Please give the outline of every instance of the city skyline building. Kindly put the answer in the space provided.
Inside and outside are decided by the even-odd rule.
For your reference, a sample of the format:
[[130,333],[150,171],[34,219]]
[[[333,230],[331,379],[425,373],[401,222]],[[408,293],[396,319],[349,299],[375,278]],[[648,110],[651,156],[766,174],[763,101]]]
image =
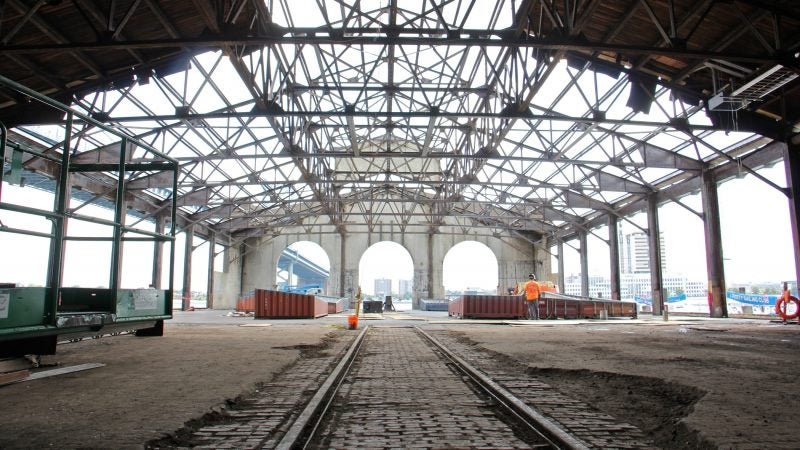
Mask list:
[[375,295],[380,296],[392,295],[392,280],[385,278],[374,279],[374,291]]
[[398,280],[398,297],[403,298],[408,295],[412,295],[412,280],[406,280],[400,279],[402,280]]
[[[703,280],[692,280],[684,275],[665,275],[662,280],[664,292],[667,296],[683,293],[688,297],[702,297],[707,295],[707,286]],[[647,298],[651,297],[650,273],[645,273],[621,274],[620,281],[621,298],[630,300],[637,296]],[[589,296],[595,298],[611,298],[610,289],[610,279],[605,276],[591,276],[589,280]],[[579,296],[581,295],[581,275],[571,275],[565,278],[565,294]]]
[[[624,233],[620,232],[620,272],[624,274],[649,274],[650,270],[650,260],[649,237],[646,233],[639,231],[640,232]],[[667,255],[664,232],[659,233],[661,264],[662,273],[667,273]]]

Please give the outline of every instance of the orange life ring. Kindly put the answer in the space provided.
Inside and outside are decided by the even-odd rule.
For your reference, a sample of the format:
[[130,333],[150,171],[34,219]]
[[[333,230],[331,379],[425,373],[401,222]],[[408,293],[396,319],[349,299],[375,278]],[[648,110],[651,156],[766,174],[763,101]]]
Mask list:
[[[791,320],[797,318],[800,314],[800,301],[797,297],[791,296],[786,297],[781,297],[777,299],[775,309],[776,313],[784,320]],[[787,311],[788,305],[790,302],[794,302],[796,306],[794,314],[788,314]]]

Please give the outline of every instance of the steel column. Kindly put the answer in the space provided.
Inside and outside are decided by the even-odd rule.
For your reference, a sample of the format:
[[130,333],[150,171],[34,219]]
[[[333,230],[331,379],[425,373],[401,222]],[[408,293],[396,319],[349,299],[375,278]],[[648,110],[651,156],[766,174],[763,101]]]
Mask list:
[[427,239],[427,284],[427,298],[435,298],[434,285],[434,280],[433,267],[434,257],[433,253],[434,249],[434,234],[429,232]]
[[67,222],[66,214],[69,206],[71,191],[69,168],[73,119],[73,114],[68,112],[65,122],[65,138],[63,146],[54,207],[56,215],[53,220],[52,231],[53,237],[51,241],[48,269],[48,284],[49,290],[46,301],[44,323],[52,325],[56,325],[57,310],[60,297],[60,290],[63,274],[63,266],[65,255],[65,241]]
[[[163,259],[163,253],[164,241],[160,240],[155,240],[154,243],[152,272],[151,284],[154,289],[161,289],[162,281]],[[163,234],[165,229],[165,218],[162,214],[155,217],[155,233],[159,234]]]
[[721,228],[719,218],[719,209],[716,179],[711,171],[704,171],[701,176],[702,180],[701,192],[704,215],[704,227],[708,281],[708,289],[710,317],[728,317],[726,298],[726,293],[721,236]]
[[208,235],[209,250],[208,267],[207,292],[207,303],[206,307],[209,309],[213,309],[214,297],[214,265],[216,241],[216,233],[213,232]]
[[789,208],[791,228],[792,232],[795,263],[795,278],[796,283],[800,283],[800,228],[799,230],[800,220],[797,215],[800,214],[800,142],[794,143],[790,140],[784,149],[785,166],[788,191]]
[[563,241],[559,239],[558,242],[558,287],[560,293],[565,293],[565,276],[564,269],[564,246]]
[[127,138],[122,138],[120,142],[120,152],[117,172],[118,176],[115,199],[113,236],[109,279],[109,287],[113,292],[120,288],[122,259],[122,237],[126,214],[126,209],[124,196],[125,192],[125,169]]
[[192,258],[194,231],[194,225],[191,225],[185,229],[186,239],[185,243],[184,260],[182,307],[181,309],[184,311],[188,310],[190,306],[191,296],[191,280]]
[[2,201],[2,189],[3,175],[4,171],[3,167],[5,160],[5,155],[7,138],[8,132],[7,128],[4,124],[0,122],[0,134],[3,136],[0,136],[0,201]]
[[340,270],[339,277],[340,277],[339,284],[339,296],[342,297],[346,296],[350,297],[349,293],[346,293],[345,279],[346,267],[346,235],[344,231],[340,231]]
[[616,300],[621,300],[621,280],[619,260],[619,246],[618,225],[618,221],[616,216],[612,214],[608,214],[609,253],[610,257],[609,263],[610,265],[610,298]]
[[652,299],[653,315],[662,315],[664,303],[663,284],[663,277],[661,263],[661,236],[658,215],[658,210],[657,197],[654,193],[648,196],[647,210],[648,230],[649,265]]
[[581,277],[581,296],[585,297],[589,297],[589,283],[588,260],[588,233],[583,230],[579,233],[580,247],[580,255]]

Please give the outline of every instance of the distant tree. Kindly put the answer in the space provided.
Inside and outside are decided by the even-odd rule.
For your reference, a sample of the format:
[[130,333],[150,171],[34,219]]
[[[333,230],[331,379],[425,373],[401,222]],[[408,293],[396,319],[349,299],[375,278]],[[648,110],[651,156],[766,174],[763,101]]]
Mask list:
[[768,287],[764,289],[764,293],[768,295],[778,295],[782,292],[779,291],[781,290],[776,287]]
[[685,293],[684,289],[679,287],[680,288],[675,288],[673,291],[674,295],[679,296],[685,294]]

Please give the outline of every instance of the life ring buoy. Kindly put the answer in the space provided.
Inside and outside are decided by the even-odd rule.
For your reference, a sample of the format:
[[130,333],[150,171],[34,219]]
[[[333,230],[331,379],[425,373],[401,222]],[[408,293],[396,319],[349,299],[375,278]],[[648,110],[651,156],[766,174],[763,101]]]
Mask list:
[[[797,318],[800,314],[800,301],[797,297],[791,296],[783,297],[778,298],[776,302],[775,309],[776,313],[784,320],[791,320]],[[796,306],[795,311],[793,314],[786,313],[790,302],[794,302]]]

